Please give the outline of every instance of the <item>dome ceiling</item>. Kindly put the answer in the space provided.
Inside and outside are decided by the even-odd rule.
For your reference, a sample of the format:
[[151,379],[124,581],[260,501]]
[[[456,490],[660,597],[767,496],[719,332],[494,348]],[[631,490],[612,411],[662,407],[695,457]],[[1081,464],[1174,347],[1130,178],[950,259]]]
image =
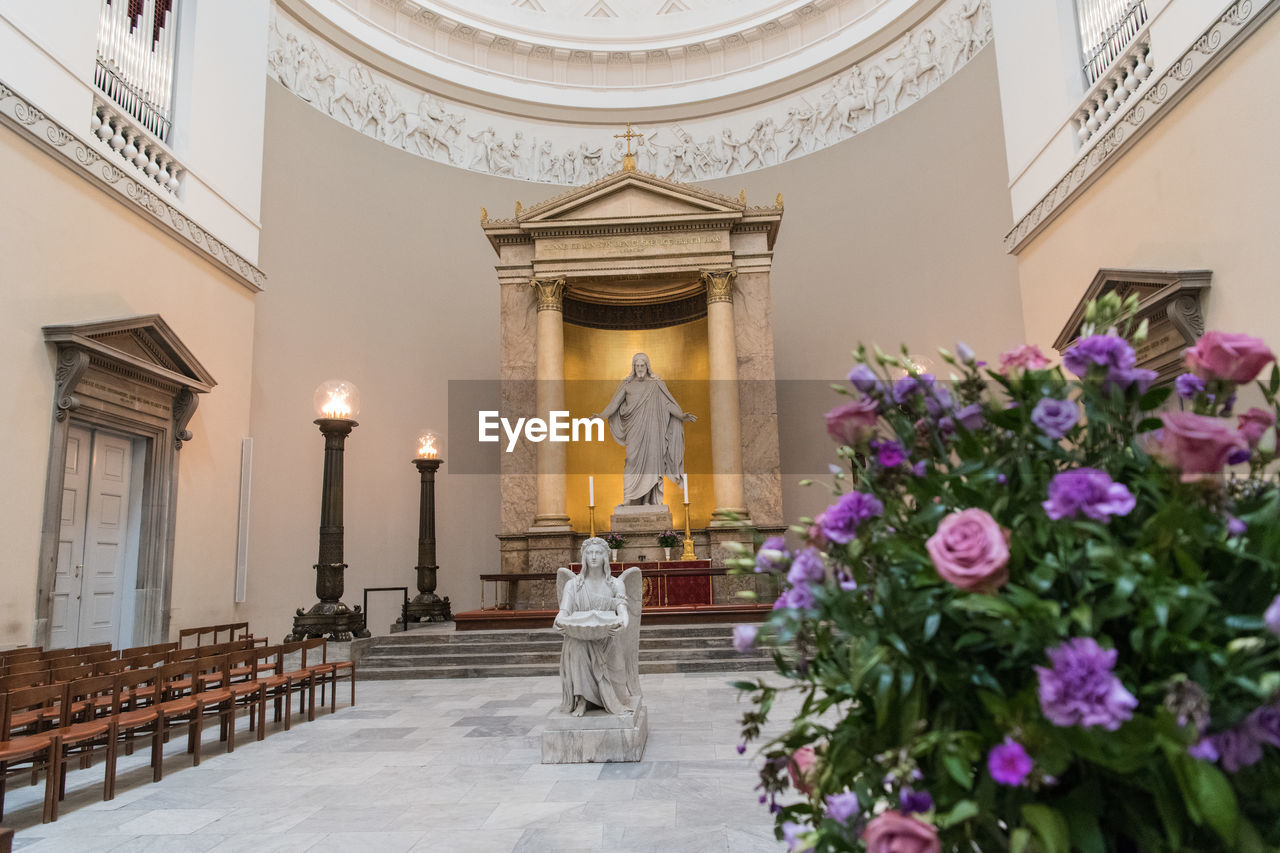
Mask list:
[[639,168],[660,176],[693,182],[767,167],[814,152],[864,131],[930,94],[991,40],[990,0],[273,0],[268,71],[297,96],[360,132],[419,156],[499,176],[570,185],[588,183],[619,167],[624,149],[616,135],[627,121],[637,125]]

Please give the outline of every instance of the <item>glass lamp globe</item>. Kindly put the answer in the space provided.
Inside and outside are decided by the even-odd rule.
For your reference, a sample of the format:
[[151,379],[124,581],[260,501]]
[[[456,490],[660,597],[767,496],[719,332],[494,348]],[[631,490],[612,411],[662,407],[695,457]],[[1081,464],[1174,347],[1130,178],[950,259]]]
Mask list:
[[315,392],[313,403],[317,417],[325,419],[353,420],[360,412],[360,397],[358,388],[352,383],[344,380],[329,380],[318,386]]
[[428,430],[423,430],[418,436],[416,440],[417,444],[417,454],[418,458],[429,459],[439,458],[440,452],[440,445],[438,436],[434,431]]

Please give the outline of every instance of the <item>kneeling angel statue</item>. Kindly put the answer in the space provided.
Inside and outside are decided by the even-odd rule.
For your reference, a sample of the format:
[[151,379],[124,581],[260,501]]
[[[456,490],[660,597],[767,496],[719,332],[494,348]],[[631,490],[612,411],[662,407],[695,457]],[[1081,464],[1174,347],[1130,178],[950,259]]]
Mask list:
[[600,537],[591,537],[584,542],[580,550],[581,571],[577,574],[564,566],[557,571],[557,597],[560,609],[553,626],[564,635],[560,671],[562,686],[562,711],[580,717],[593,705],[613,715],[633,714],[639,702],[638,649],[643,584],[640,567],[629,568],[616,578],[610,575],[608,544]]

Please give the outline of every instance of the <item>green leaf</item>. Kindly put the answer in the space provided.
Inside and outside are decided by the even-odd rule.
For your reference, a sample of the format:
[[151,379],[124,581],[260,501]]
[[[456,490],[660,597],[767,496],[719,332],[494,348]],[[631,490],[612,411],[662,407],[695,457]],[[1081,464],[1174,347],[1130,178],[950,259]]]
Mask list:
[[1024,819],[1034,833],[1039,842],[1043,853],[1070,853],[1070,835],[1067,822],[1060,812],[1048,806],[1040,804],[1028,804],[1021,807]]
[[1165,402],[1171,394],[1173,389],[1169,386],[1163,386],[1150,390],[1139,398],[1139,406],[1142,411],[1149,411],[1157,408]]
[[1223,773],[1207,762],[1192,760],[1189,775],[1190,794],[1199,804],[1207,821],[1214,831],[1226,842],[1233,843],[1237,834],[1238,806],[1234,791]]
[[1028,853],[1032,839],[1031,833],[1027,828],[1019,827],[1012,832],[1010,836],[1010,853]]
[[972,765],[959,755],[950,751],[942,756],[943,765],[952,778],[966,790],[972,789],[974,779]]
[[945,829],[963,822],[977,816],[980,812],[979,806],[975,801],[966,799],[958,802],[950,811],[937,816],[936,821],[939,827]]
[[1268,384],[1268,388],[1271,395],[1276,395],[1280,390],[1280,366],[1273,364]]
[[929,615],[925,621],[924,630],[924,640],[926,643],[933,639],[939,629],[941,621],[941,615],[938,611]]

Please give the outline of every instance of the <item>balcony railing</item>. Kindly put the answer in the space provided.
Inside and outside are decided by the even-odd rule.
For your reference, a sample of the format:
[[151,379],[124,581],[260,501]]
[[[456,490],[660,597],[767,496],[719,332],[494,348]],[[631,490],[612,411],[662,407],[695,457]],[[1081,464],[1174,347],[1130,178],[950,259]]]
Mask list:
[[161,141],[167,141],[170,131],[176,43],[176,0],[101,0],[95,85],[144,129]]
[[1077,0],[1077,9],[1083,53],[1083,71],[1090,87],[1096,83],[1126,50],[1147,21],[1146,0]]

